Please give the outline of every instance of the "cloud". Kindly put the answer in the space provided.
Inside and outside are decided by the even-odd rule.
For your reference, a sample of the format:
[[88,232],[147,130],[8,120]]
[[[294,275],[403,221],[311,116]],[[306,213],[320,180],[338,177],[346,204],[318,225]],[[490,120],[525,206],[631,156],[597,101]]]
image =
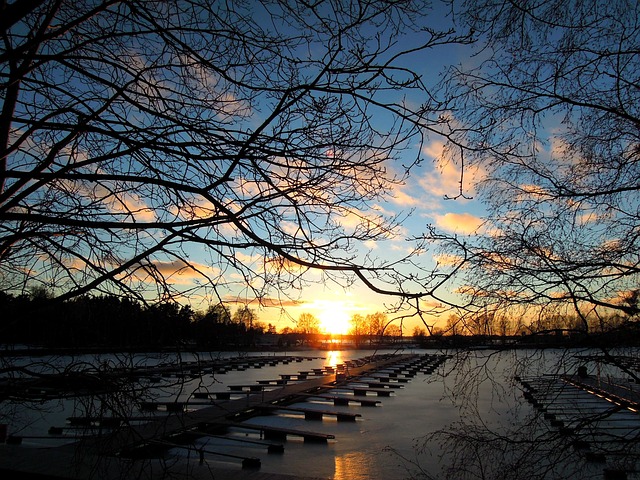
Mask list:
[[485,177],[484,171],[478,166],[465,164],[463,170],[460,165],[460,161],[456,158],[451,158],[451,154],[444,143],[439,141],[434,141],[424,147],[422,153],[433,160],[436,167],[427,172],[419,179],[419,183],[423,190],[431,195],[444,197],[445,196],[453,197],[459,194],[461,183],[462,181],[463,192],[466,197],[472,197],[476,194],[475,185]]
[[[119,204],[121,212],[134,217],[136,222],[154,222],[156,219],[156,215],[154,209],[148,207],[143,200],[136,197],[123,198]],[[116,206],[113,210],[118,210]]]
[[422,150],[423,154],[424,154],[430,157],[434,160],[439,160],[443,156],[445,149],[445,144],[440,141],[434,141],[429,144],[424,146]]
[[227,295],[223,298],[223,302],[233,304],[254,306],[283,308],[290,307],[299,307],[303,302],[297,300],[276,298],[272,297],[267,297],[247,299],[247,298],[234,295]]
[[336,222],[344,228],[353,230],[362,229],[385,232],[388,235],[394,232],[387,232],[387,221],[383,216],[378,214],[378,209],[373,209],[368,212],[355,209],[347,209],[345,208],[338,214],[334,218]]
[[614,305],[625,306],[633,306],[637,305],[640,292],[638,289],[628,289],[626,290],[618,291],[616,297],[611,298],[606,300]]
[[528,198],[529,196],[536,197],[550,197],[549,191],[541,186],[536,184],[521,184],[520,187],[521,190],[524,195],[524,198]]
[[216,267],[211,266],[195,262],[186,262],[180,259],[170,261],[157,261],[153,263],[153,267],[162,275],[168,283],[173,284],[189,285],[193,284],[195,279],[202,279],[216,277],[220,276],[220,270]]
[[449,254],[437,254],[433,256],[433,260],[440,266],[455,266],[460,265],[464,261],[463,257],[457,255]]
[[579,225],[596,224],[602,222],[612,221],[613,213],[609,212],[604,212],[586,211],[582,210],[577,217]]
[[265,257],[265,271],[272,273],[278,274],[283,273],[291,273],[296,274],[308,270],[308,267],[307,267],[287,258],[280,256],[274,256],[272,257]]
[[250,264],[255,263],[259,261],[263,258],[262,255],[256,254],[250,255],[238,250],[239,251],[234,251],[234,256],[237,261],[243,264]]
[[395,204],[404,207],[410,207],[417,206],[421,203],[418,198],[406,192],[400,187],[393,190],[390,201]]
[[182,65],[186,75],[192,83],[192,88],[199,91],[202,96],[206,96],[211,106],[211,110],[214,111],[219,118],[226,119],[237,116],[248,116],[251,112],[251,106],[246,100],[238,98],[233,91],[233,86],[222,77],[209,68],[206,68],[202,62],[197,58],[188,54],[181,55]]
[[149,207],[141,197],[134,193],[126,192],[122,192],[122,186],[116,182],[104,181],[95,186],[90,190],[78,184],[79,193],[88,197],[96,202],[101,202],[110,213],[118,216],[122,215],[133,221],[140,222],[155,222],[157,217],[154,209]]
[[179,206],[171,206],[170,209],[171,213],[184,220],[193,220],[202,219],[214,216],[216,213],[216,208],[210,201],[197,198],[193,198]]
[[435,217],[437,226],[444,230],[446,230],[454,233],[467,234],[476,234],[482,225],[483,221],[482,219],[474,215],[467,213],[447,213],[443,215],[438,215]]
[[378,248],[378,242],[372,240],[364,242],[364,246],[370,249],[370,250],[374,250]]
[[283,232],[295,237],[296,236],[300,233],[300,227],[297,223],[289,221],[282,221],[280,224],[280,228],[281,226]]

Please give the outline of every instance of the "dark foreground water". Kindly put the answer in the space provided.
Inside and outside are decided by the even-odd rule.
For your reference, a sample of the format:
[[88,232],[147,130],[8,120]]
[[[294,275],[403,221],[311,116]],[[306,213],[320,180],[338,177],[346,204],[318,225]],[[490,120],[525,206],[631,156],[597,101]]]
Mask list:
[[[584,424],[577,433],[562,432],[550,422],[552,410],[566,405],[566,391],[559,395],[543,410],[535,407],[523,397],[522,378],[534,381],[573,373],[586,362],[581,356],[592,352],[574,350],[441,352],[422,350],[406,350],[398,353],[437,354],[447,353],[452,356],[432,374],[419,374],[390,397],[369,397],[382,401],[378,407],[338,406],[316,399],[297,406],[327,410],[341,410],[362,414],[355,422],[342,422],[326,417],[321,421],[311,421],[296,413],[286,412],[250,418],[247,423],[296,428],[335,435],[327,444],[304,442],[293,437],[286,439],[284,454],[268,454],[265,446],[237,441],[244,440],[261,441],[258,433],[236,427],[222,438],[202,437],[194,445],[170,449],[169,461],[200,463],[199,448],[204,452],[204,466],[241,471],[241,462],[235,458],[216,454],[256,457],[261,460],[260,472],[346,480],[421,478],[553,479],[558,478],[637,478],[636,467],[638,443],[632,431],[640,428],[636,413],[617,408],[616,417],[611,417],[611,404],[592,395],[578,401],[591,407],[579,418],[592,430],[590,435],[607,447],[607,455],[595,458],[588,453],[600,448],[591,441],[590,450],[576,444],[577,437],[584,439]],[[289,353],[309,357],[306,361],[181,379],[160,378],[117,396],[82,397],[35,402],[4,400],[0,405],[0,414],[10,434],[23,436],[22,449],[52,448],[63,443],[71,443],[81,430],[68,425],[67,417],[103,413],[117,403],[132,415],[141,415],[134,403],[137,396],[161,401],[186,400],[196,391],[224,391],[229,385],[247,384],[360,358],[373,354],[371,350],[315,351]],[[198,355],[167,355],[59,357],[11,359],[14,363],[26,365],[33,369],[54,365],[61,370],[80,363],[87,365],[145,364],[183,362],[229,356],[234,354],[207,353]],[[600,364],[589,364],[589,375],[610,377],[619,373]],[[608,422],[605,433],[596,430],[603,425],[589,418],[604,415]],[[64,436],[48,436],[50,426],[64,426]],[[635,349],[617,353],[633,357],[638,355]],[[623,426],[625,435],[617,433]]]

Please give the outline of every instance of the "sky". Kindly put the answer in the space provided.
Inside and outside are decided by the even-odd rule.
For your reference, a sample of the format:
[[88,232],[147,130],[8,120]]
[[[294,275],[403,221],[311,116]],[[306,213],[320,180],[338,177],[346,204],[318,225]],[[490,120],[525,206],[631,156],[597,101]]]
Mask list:
[[[398,213],[412,211],[402,225],[404,234],[393,240],[370,244],[373,254],[383,256],[390,254],[384,252],[402,252],[409,247],[404,240],[405,236],[416,235],[423,232],[427,223],[435,225],[439,230],[460,235],[472,234],[481,227],[484,206],[476,197],[470,174],[468,178],[465,193],[470,199],[461,198],[454,200],[446,199],[457,194],[459,186],[460,171],[450,164],[445,166],[442,172],[434,163],[444,145],[440,140],[435,139],[423,148],[424,158],[432,161],[423,163],[407,180],[404,184],[395,190],[392,197],[380,207],[385,211]],[[301,297],[301,305],[286,307],[287,314],[282,315],[278,308],[269,308],[258,311],[260,318],[281,328],[288,326],[295,327],[290,317],[297,319],[301,313],[310,313],[319,318],[338,316],[342,319],[349,318],[355,314],[365,315],[377,312],[384,312],[393,300],[375,293],[359,282],[346,290],[335,285],[324,285],[319,283],[305,289]],[[408,321],[404,324],[405,334],[411,333],[414,327],[425,327],[417,319]],[[431,319],[441,325],[447,320],[445,319]],[[309,273],[320,278],[319,272]],[[394,318],[391,313],[388,318]]]
[[[382,201],[372,205],[373,210],[389,215],[407,215],[395,237],[381,242],[370,242],[363,246],[362,254],[368,253],[386,260],[402,257],[409,247],[405,239],[423,233],[428,223],[443,231],[460,235],[471,234],[479,228],[482,222],[483,206],[476,197],[473,182],[482,178],[482,172],[465,170],[464,196],[451,201],[447,197],[457,197],[461,172],[455,164],[436,165],[444,147],[442,139],[432,135],[424,145],[412,145],[395,164],[389,164],[388,168],[402,178],[402,159],[406,158],[409,163],[419,155],[424,161],[413,169],[410,176],[400,185],[395,186]],[[376,294],[359,282],[347,287],[335,282],[327,282],[320,271],[310,271],[304,274],[310,285],[298,291],[281,292],[280,299],[272,289],[259,305],[251,290],[244,285],[245,278],[237,272],[229,271],[222,272],[216,259],[192,244],[186,248],[185,252],[192,264],[213,278],[224,275],[230,287],[219,290],[222,300],[233,309],[246,305],[256,310],[260,322],[273,324],[279,329],[295,326],[295,320],[303,313],[310,313],[339,330],[339,324],[346,326],[349,318],[356,314],[365,316],[370,313],[385,312],[394,299]],[[439,74],[446,66],[479,61],[468,46],[449,45],[418,53],[407,60],[407,65],[421,75],[426,85],[435,85]],[[135,212],[135,220],[144,222],[153,221],[159,213],[133,193],[121,193],[117,199],[105,206],[109,214],[120,215],[125,219],[130,212]],[[196,275],[184,268],[184,262],[169,257],[156,260],[155,266],[176,289],[190,292],[197,284]],[[217,303],[217,299],[204,296],[198,291],[183,299],[197,310],[205,310],[209,305]],[[22,160],[27,165],[46,155],[47,143],[38,144],[36,140]],[[59,101],[75,102],[74,92],[84,89],[82,76],[77,79],[64,78],[61,82],[69,89],[68,97]],[[448,22],[443,11],[425,12],[424,20],[441,29],[446,28]],[[94,185],[94,191],[86,193],[89,199],[109,198],[109,181]],[[137,126],[147,120],[147,114],[138,111],[119,127]],[[242,261],[261,263],[262,258],[252,258],[252,252],[239,250],[235,254]],[[60,163],[78,161],[73,152],[61,152]],[[145,65],[144,53],[132,54],[131,61]],[[151,73],[148,85],[162,85],[162,71],[157,80]],[[405,333],[409,333],[418,322],[406,322]],[[425,265],[433,261],[431,252],[421,258]],[[57,65],[61,77],[69,73],[65,66]],[[40,93],[35,89],[27,95],[33,95],[35,106]],[[412,38],[406,38],[402,48],[407,49],[411,47]],[[145,43],[141,38],[138,48],[144,51]],[[407,101],[421,102],[422,98],[407,98]],[[200,206],[195,206],[192,213],[197,217]],[[96,92],[97,103],[102,100],[101,92]],[[157,52],[150,51],[149,58],[158,56]],[[17,163],[21,160],[17,154],[12,160]],[[87,89],[89,97],[93,94],[90,85]],[[346,217],[340,220],[346,224],[351,220]],[[150,122],[158,119],[149,114]],[[260,118],[249,119],[259,124]],[[29,37],[26,30],[22,35]],[[86,100],[90,106],[93,100]]]
[[[380,211],[391,214],[409,214],[402,226],[402,231],[392,240],[368,244],[372,254],[385,258],[394,258],[406,252],[409,247],[405,239],[425,232],[425,224],[430,224],[445,232],[461,235],[472,234],[481,226],[484,207],[476,195],[474,184],[483,177],[482,171],[466,169],[464,180],[464,198],[448,199],[459,195],[461,168],[451,163],[437,164],[444,147],[443,139],[432,135],[424,146],[415,145],[403,154],[408,158],[414,158],[418,149],[424,161],[414,169],[404,183],[391,190],[386,202],[377,205]],[[323,284],[319,282],[301,292],[300,305],[287,305],[285,313],[276,308],[257,310],[260,317],[280,328],[295,326],[294,320],[302,313],[310,313],[321,319],[336,318],[341,322],[355,314],[365,315],[377,312],[385,312],[389,306],[393,305],[394,299],[375,293],[359,282],[346,289],[333,284]],[[446,45],[418,54],[412,61],[410,66],[419,72],[427,84],[434,85],[439,81],[439,72],[452,65],[469,65],[480,60],[474,56],[476,47],[457,45]],[[443,10],[429,13],[434,25],[442,29],[448,21]],[[405,320],[403,324],[404,334],[411,334],[414,327],[425,328],[418,318]],[[429,318],[429,323],[444,326],[446,318]],[[399,317],[404,311],[397,314],[389,313],[388,319]],[[428,254],[422,257],[423,261],[433,263]],[[310,272],[310,276],[321,277],[318,272]],[[447,299],[455,299],[455,294],[451,292]]]
[[[381,242],[371,242],[367,245],[373,255],[388,259],[402,255],[410,247],[404,239],[425,232],[425,224],[431,224],[442,231],[459,235],[471,235],[481,228],[484,207],[481,200],[477,198],[474,186],[475,181],[482,178],[482,172],[468,169],[465,173],[464,191],[465,197],[449,199],[458,195],[461,170],[454,164],[438,165],[437,160],[445,147],[441,138],[432,138],[422,149],[422,157],[426,160],[413,170],[405,182],[390,192],[386,202],[376,205],[381,211],[391,214],[408,214],[402,225],[402,229],[394,239]],[[295,320],[303,313],[310,313],[320,319],[323,325],[330,325],[333,330],[339,330],[340,323],[348,329],[348,319],[357,314],[364,316],[378,312],[385,312],[395,299],[377,294],[358,281],[347,289],[332,282],[326,283],[322,281],[322,272],[310,270],[304,277],[312,283],[299,292],[289,292],[297,301],[273,302],[267,297],[261,306],[246,289],[228,293],[224,299],[233,309],[247,304],[257,312],[260,322],[274,324],[278,330],[286,327],[295,328]],[[403,325],[404,334],[411,334],[415,326],[425,328],[417,318],[406,320]],[[430,324],[445,325],[445,318],[429,318]],[[405,154],[414,155],[418,145]],[[395,314],[389,313],[388,319],[395,318]],[[447,298],[452,299],[456,296],[451,293]],[[428,261],[428,255],[422,259]],[[201,308],[195,303],[194,308]]]
[[[375,52],[389,59],[398,50],[416,49],[418,36],[408,35],[387,51],[388,23],[380,32],[379,42],[367,43],[378,27],[366,26],[363,37],[337,39],[334,22],[309,14],[304,21],[323,25],[316,33],[288,24],[294,12],[263,18],[257,10],[258,0],[234,3],[202,2],[195,15],[190,2],[142,2],[138,12],[148,9],[148,16],[135,16],[125,4],[111,5],[67,29],[67,21],[81,15],[78,6],[62,2],[46,29],[37,24],[46,16],[27,16],[10,29],[7,46],[30,45],[17,51],[29,58],[32,39],[43,40],[37,61],[16,84],[21,88],[9,131],[9,189],[10,221],[3,234],[22,239],[22,219],[37,211],[53,220],[32,222],[40,245],[25,240],[25,250],[11,249],[15,261],[1,264],[11,291],[28,292],[31,282],[59,290],[78,288],[98,277],[104,292],[112,293],[129,281],[151,301],[176,291],[198,311],[222,301],[233,309],[246,305],[256,310],[260,322],[291,328],[303,312],[313,314],[325,323],[346,324],[351,315],[383,312],[393,306],[394,298],[378,295],[359,282],[349,284],[328,280],[324,272],[308,270],[294,286],[263,288],[273,270],[295,264],[277,252],[259,253],[248,231],[274,242],[293,242],[282,247],[304,256],[312,243],[295,228],[299,201],[311,209],[313,240],[325,241],[329,235],[322,197],[334,200],[344,193],[385,188],[367,172],[366,183],[322,178],[310,185],[302,165],[313,160],[317,166],[336,158],[341,139],[354,159],[378,158],[395,124],[389,125],[390,112],[370,102],[364,107],[347,92],[335,93],[336,77],[349,84],[379,70],[374,68],[352,76],[351,61]],[[486,208],[476,187],[486,173],[465,165],[463,195],[459,195],[460,167],[453,162],[439,164],[445,143],[432,132],[421,144],[403,144],[397,159],[385,163],[390,177],[404,177],[404,166],[420,158],[409,176],[369,204],[370,211],[355,211],[361,203],[353,197],[335,219],[349,233],[355,219],[378,215],[404,219],[389,238],[359,246],[358,259],[378,258],[389,263],[408,255],[411,238],[418,238],[430,228],[460,237],[482,232]],[[515,83],[528,78],[557,85],[554,70],[526,68],[539,60],[519,43],[492,53],[480,42],[473,46],[446,45],[413,52],[397,61],[419,75],[429,90],[439,81],[442,70],[453,65],[469,68],[494,58],[493,70],[484,70],[487,77],[504,69]],[[498,118],[480,108],[475,119],[472,101],[466,113],[474,127],[491,118],[490,136],[515,131],[517,146],[544,166],[572,154],[560,141],[583,129],[582,108],[567,113],[566,105],[535,110],[535,118],[505,115]],[[600,71],[585,93],[594,91],[604,98],[614,91],[608,71],[616,69],[606,56],[592,67]],[[375,98],[386,105],[422,105],[428,95],[409,90],[404,98],[391,88]],[[414,262],[426,272],[452,260],[427,245]],[[416,15],[423,25],[446,31],[451,24],[443,7]],[[596,51],[605,38],[598,31],[610,23],[624,30],[627,24],[607,17],[585,32]],[[355,147],[351,142],[365,111],[378,130]],[[157,23],[173,26],[188,21],[189,31],[181,30],[191,50],[165,30],[157,32]],[[247,48],[247,37],[259,44],[274,31],[292,35],[258,50]],[[574,68],[565,79],[568,95],[585,72]],[[184,227],[180,234],[196,232],[196,242],[209,245],[207,251],[172,234]],[[515,179],[535,191],[546,183],[532,176]],[[482,102],[500,101],[500,90],[482,89]],[[622,72],[635,78],[633,44]],[[448,302],[456,298],[457,284],[451,283],[442,294]],[[453,120],[447,126],[465,126],[453,111],[437,111]],[[325,69],[325,60],[334,56],[341,62],[337,70]],[[337,2],[357,16],[359,3]],[[245,230],[232,225],[241,207]],[[283,197],[281,187],[298,187],[292,198]],[[166,289],[153,273],[161,273],[174,290]],[[423,286],[405,283],[400,286],[410,293]],[[350,254],[348,247],[330,252],[338,257]],[[208,290],[198,283],[198,271],[206,277]],[[352,128],[333,128],[336,117]],[[284,8],[282,2],[264,2],[272,9]],[[158,249],[164,239],[174,241],[166,250]],[[103,35],[107,24],[119,35]],[[321,78],[319,87],[308,89],[314,78]],[[244,273],[234,270],[236,263],[248,266]],[[405,333],[420,323],[406,321]],[[305,92],[306,103],[291,92]],[[320,9],[337,3],[319,1]],[[370,95],[369,82],[359,91]],[[609,235],[598,231],[594,242]],[[254,292],[262,290],[261,302],[256,301]],[[4,73],[12,68],[5,56]],[[446,318],[429,320],[441,326]],[[304,3],[291,2],[294,11]],[[635,16],[621,19],[633,24]],[[274,61],[272,45],[279,49]]]
[[[403,184],[394,188],[384,202],[374,205],[378,210],[387,214],[409,214],[395,238],[384,242],[372,242],[367,245],[373,255],[385,259],[396,258],[407,252],[408,246],[405,238],[425,232],[425,225],[430,224],[445,232],[461,235],[472,234],[480,227],[484,210],[481,202],[476,197],[474,182],[482,177],[482,171],[465,170],[464,198],[447,199],[458,195],[461,170],[454,164],[438,165],[436,160],[441,156],[444,145],[442,138],[433,135],[422,147],[415,145],[403,153],[408,159],[415,158],[418,150],[425,161],[415,168]],[[324,325],[332,324],[334,330],[341,329],[334,324],[344,324],[346,329],[350,318],[356,314],[365,316],[377,312],[385,312],[395,299],[377,294],[358,282],[347,288],[332,282],[324,282],[320,271],[309,271],[304,277],[312,283],[299,292],[284,292],[294,300],[277,300],[272,298],[264,298],[261,305],[254,299],[251,291],[241,287],[243,278],[238,276],[239,284],[237,289],[227,292],[223,299],[233,309],[246,304],[255,310],[261,322],[275,325],[279,330],[286,327],[295,328],[295,320],[303,313],[310,313],[320,319]],[[477,61],[470,46],[448,45],[421,53],[411,59],[411,68],[419,72],[427,84],[435,85],[439,78],[438,74],[446,67],[455,64],[465,65]],[[443,11],[428,13],[435,26],[443,29],[447,22]],[[211,299],[194,296],[190,300],[195,309],[206,308]],[[425,327],[416,319],[404,322],[404,334],[411,333],[415,326]],[[203,256],[200,260],[204,266],[208,261]],[[445,323],[445,318],[433,322]],[[431,261],[426,255],[422,261]],[[198,259],[198,254],[194,251],[194,259]],[[402,176],[398,162],[398,174]],[[395,316],[390,313],[389,320]]]

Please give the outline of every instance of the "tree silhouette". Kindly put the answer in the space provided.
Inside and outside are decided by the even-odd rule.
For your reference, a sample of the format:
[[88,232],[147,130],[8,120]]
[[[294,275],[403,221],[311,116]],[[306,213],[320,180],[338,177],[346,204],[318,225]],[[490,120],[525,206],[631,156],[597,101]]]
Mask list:
[[420,156],[397,161],[404,150],[421,142],[440,120],[427,118],[438,106],[403,101],[409,92],[426,92],[420,76],[406,66],[405,55],[465,39],[422,27],[424,1],[321,2],[313,5],[294,2],[235,2],[223,8],[210,2],[110,1],[72,3],[51,1],[15,2],[3,7],[2,90],[4,100],[0,117],[0,269],[4,289],[19,292],[38,283],[52,288],[59,300],[94,291],[132,295],[139,299],[180,297],[204,289],[217,298],[228,289],[245,289],[261,299],[274,290],[292,293],[304,285],[302,272],[316,267],[325,271],[325,279],[352,276],[387,294],[395,291],[379,286],[399,279],[387,274],[386,264],[361,258],[357,246],[366,241],[387,238],[402,219],[371,214],[370,205],[397,183]]
[[[471,169],[479,175],[478,195],[487,202],[488,213],[476,239],[429,236],[436,240],[444,239],[450,254],[464,264],[461,292],[467,297],[471,309],[491,316],[501,310],[509,312],[512,317],[577,315],[584,329],[615,311],[633,321],[639,312],[636,303],[627,301],[637,289],[640,261],[638,240],[639,162],[639,95],[638,84],[640,32],[635,5],[625,1],[603,3],[564,0],[534,4],[527,2],[452,2],[459,24],[471,28],[483,49],[476,62],[467,68],[453,67],[445,76],[440,93],[448,99],[450,140],[442,160],[455,162],[469,174]],[[471,195],[462,186],[458,196]],[[575,329],[575,323],[563,327]]]
[[309,313],[302,313],[299,317],[297,321],[296,328],[296,332],[306,335],[312,334],[316,334],[320,333],[320,321],[313,315]]
[[[575,336],[585,351],[532,349],[481,353],[459,349],[444,373],[453,385],[448,397],[462,406],[461,421],[428,435],[420,447],[442,446],[442,472],[417,468],[415,478],[627,478],[627,472],[638,471],[637,424],[614,418],[627,405],[603,401],[590,412],[580,412],[601,401],[595,393],[564,415],[564,424],[554,416],[575,390],[549,389],[549,404],[539,403],[537,396],[547,396],[546,381],[552,379],[564,387],[588,359],[594,358],[604,386],[609,374],[632,399],[637,397],[637,348],[624,349],[625,344],[637,345],[637,290],[640,261],[638,243],[640,92],[638,85],[640,33],[637,4],[622,0],[609,2],[562,0],[547,2],[479,1],[451,0],[457,26],[470,28],[479,45],[475,58],[446,72],[439,92],[451,107],[444,119],[450,134],[441,161],[454,163],[462,173],[459,190],[449,196],[458,200],[475,196],[487,203],[487,213],[475,236],[463,238],[429,229],[424,238],[441,243],[444,252],[459,265],[463,301],[447,326],[451,334],[470,329],[478,333],[499,329],[564,341]],[[488,418],[482,406],[492,407],[509,401],[520,415]],[[531,390],[514,380],[525,372],[540,384]],[[469,191],[467,179],[475,174],[476,191]]]

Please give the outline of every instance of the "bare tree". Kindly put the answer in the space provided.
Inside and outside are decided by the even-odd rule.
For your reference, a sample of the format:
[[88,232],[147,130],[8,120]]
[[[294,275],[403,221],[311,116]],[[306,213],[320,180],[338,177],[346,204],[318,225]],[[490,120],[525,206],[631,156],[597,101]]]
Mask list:
[[369,338],[369,342],[371,345],[374,341],[381,342],[386,328],[390,323],[388,319],[386,314],[382,312],[375,312],[375,313],[366,315],[365,320],[365,332]]
[[222,8],[208,1],[179,2],[90,0],[75,2],[51,0],[3,4],[3,45],[0,55],[3,103],[0,119],[0,267],[3,289],[17,292],[37,283],[50,287],[61,300],[90,290],[149,298],[149,285],[155,286],[158,298],[179,297],[208,286],[220,298],[233,287],[260,299],[273,292],[296,292],[304,283],[303,271],[320,267],[330,279],[354,276],[383,293],[396,293],[384,283],[397,281],[385,264],[363,256],[357,248],[364,241],[388,238],[402,219],[372,214],[369,206],[401,179],[418,157],[399,159],[403,151],[423,141],[423,136],[440,121],[435,117],[430,125],[424,112],[437,110],[437,104],[405,102],[407,93],[427,91],[421,79],[404,61],[406,55],[464,39],[421,26],[425,4],[422,0],[338,2],[239,1]]
[[364,316],[360,314],[353,314],[350,320],[350,327],[349,334],[354,337],[355,344],[358,348],[362,342],[363,337],[366,333],[366,320]]
[[320,321],[313,315],[309,313],[302,313],[299,317],[297,322],[296,331],[303,334],[315,334],[320,333]]
[[[634,300],[640,273],[639,215],[640,65],[640,17],[636,3],[622,0],[609,2],[566,0],[537,2],[531,1],[450,1],[458,26],[471,29],[479,43],[475,57],[447,72],[439,90],[449,103],[446,132],[449,141],[441,161],[455,163],[462,173],[459,190],[450,195],[451,199],[471,196],[464,180],[472,171],[481,178],[476,194],[488,204],[485,222],[475,237],[453,237],[431,230],[424,238],[442,242],[444,251],[459,261],[462,285],[459,291],[467,300],[448,326],[478,326],[472,320],[514,319],[513,331],[588,333],[607,324],[611,316],[621,315],[629,333],[640,313]],[[568,412],[566,396],[578,371],[593,359],[594,382],[604,382],[610,373],[621,384],[637,376],[637,348],[611,350],[603,347],[596,357],[593,349],[544,351],[539,349],[476,353],[459,349],[445,370],[452,385],[448,396],[461,404],[461,421],[425,437],[424,447],[443,446],[441,475],[427,469],[415,474],[418,478],[596,478],[627,478],[625,473],[637,470],[637,423],[632,419],[623,439],[618,430],[607,431],[606,419],[626,409],[624,404],[589,411],[589,402],[599,397],[586,393]],[[502,424],[485,412],[498,404],[513,404],[515,414]],[[517,382],[520,374],[532,383]]]
[[[464,173],[472,164],[482,176],[480,195],[488,204],[488,214],[477,241],[449,238],[447,247],[465,263],[463,289],[474,309],[490,312],[514,308],[514,316],[550,310],[555,314],[578,314],[586,329],[590,318],[617,311],[632,319],[639,313],[637,305],[626,301],[637,288],[640,273],[639,214],[640,92],[638,88],[640,67],[638,13],[635,3],[622,0],[609,2],[561,0],[550,2],[451,2],[459,23],[473,30],[482,48],[468,66],[450,69],[440,92],[448,98],[450,109],[448,131],[450,140],[444,160],[458,162]],[[461,188],[457,195],[469,195]]]
[[244,327],[249,330],[254,326],[258,319],[256,314],[254,310],[249,308],[246,304],[243,306],[239,306],[232,316],[232,321]]
[[[143,301],[203,295],[214,305],[231,292],[245,299],[297,296],[305,284],[305,271],[317,267],[325,277],[347,284],[357,278],[378,291],[416,299],[430,292],[410,294],[394,286],[402,277],[391,267],[358,248],[365,242],[390,238],[403,219],[376,214],[370,207],[399,183],[417,161],[424,136],[438,124],[435,102],[409,101],[408,96],[429,94],[406,56],[462,39],[447,31],[434,31],[423,26],[427,0],[314,1],[240,0],[231,2],[143,0],[29,0],[1,3],[2,46],[0,54],[0,288],[13,294],[44,287],[60,301],[91,292],[131,296]],[[64,372],[86,380],[98,367],[69,360]],[[101,403],[127,416],[140,393],[132,387],[132,398]],[[2,374],[36,378],[51,371],[15,368],[7,358]],[[118,374],[119,364],[96,371],[97,386]],[[202,324],[205,335],[218,317]],[[113,385],[116,395],[129,387]]]

